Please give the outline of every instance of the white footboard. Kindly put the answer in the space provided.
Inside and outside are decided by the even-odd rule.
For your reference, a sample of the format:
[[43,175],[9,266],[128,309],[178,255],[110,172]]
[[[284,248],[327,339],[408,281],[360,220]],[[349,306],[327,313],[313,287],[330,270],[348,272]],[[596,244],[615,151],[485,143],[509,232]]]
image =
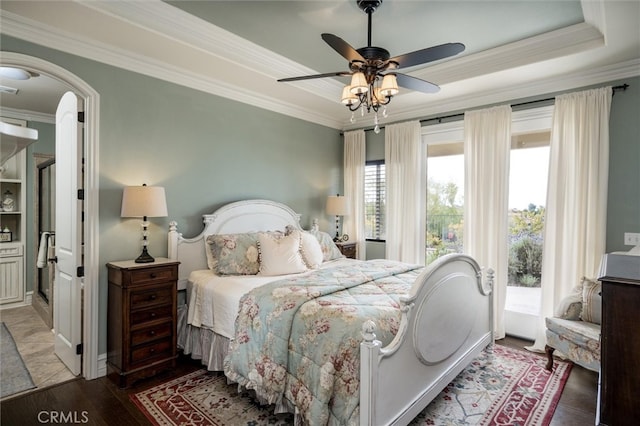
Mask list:
[[368,321],[363,325],[364,340],[361,344],[360,425],[406,425],[430,403],[493,339],[492,270],[485,285],[479,266],[474,259],[466,255],[452,254],[441,258],[428,267],[416,280],[409,295],[401,301],[403,313],[399,331],[394,340],[386,347],[382,348],[380,342],[375,339],[375,323]]

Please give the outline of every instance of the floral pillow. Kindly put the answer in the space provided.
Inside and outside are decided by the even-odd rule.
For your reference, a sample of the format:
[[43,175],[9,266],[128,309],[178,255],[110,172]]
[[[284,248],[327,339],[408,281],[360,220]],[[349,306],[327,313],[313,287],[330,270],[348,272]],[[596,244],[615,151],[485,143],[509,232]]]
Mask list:
[[601,324],[602,320],[602,307],[601,286],[600,282],[589,280],[585,278],[583,282],[582,301],[582,307],[581,320],[597,324]]
[[259,270],[258,242],[258,233],[243,233],[239,234],[217,234],[209,235],[206,240],[209,246],[213,262],[209,262],[210,267],[213,266],[212,270],[219,275],[253,275],[257,274]]

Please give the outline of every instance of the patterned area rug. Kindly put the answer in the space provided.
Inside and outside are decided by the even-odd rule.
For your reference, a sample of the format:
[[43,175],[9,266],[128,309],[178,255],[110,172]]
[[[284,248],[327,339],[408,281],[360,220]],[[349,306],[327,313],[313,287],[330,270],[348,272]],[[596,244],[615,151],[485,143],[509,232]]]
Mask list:
[[0,381],[1,385],[0,389],[0,398],[4,398],[17,393],[36,387],[29,372],[24,363],[24,362],[17,349],[15,341],[3,321],[0,325]]
[[[538,355],[497,345],[486,350],[449,384],[410,425],[492,425],[545,426],[549,424],[569,374],[571,365],[562,361],[555,362],[553,375],[543,368],[547,359]],[[131,399],[155,425],[205,425],[228,426],[286,425],[292,423],[292,415],[273,415],[269,407],[260,407],[253,402],[249,393],[237,393],[237,385],[227,385],[224,375],[207,373],[204,369],[194,372],[149,389],[130,395]]]

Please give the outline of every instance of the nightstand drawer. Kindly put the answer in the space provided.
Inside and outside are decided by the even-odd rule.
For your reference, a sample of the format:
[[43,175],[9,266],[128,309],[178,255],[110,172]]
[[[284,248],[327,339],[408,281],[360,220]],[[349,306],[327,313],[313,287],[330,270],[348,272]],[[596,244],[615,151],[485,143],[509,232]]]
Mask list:
[[338,243],[337,246],[341,252],[345,257],[355,259],[356,257],[356,243]]
[[131,352],[131,362],[134,366],[138,363],[145,364],[153,358],[172,356],[172,339],[168,338],[150,345],[134,348]]
[[160,339],[172,336],[172,332],[173,324],[169,322],[164,323],[142,329],[135,331],[131,332],[131,345],[134,346]]
[[160,283],[175,280],[177,279],[176,273],[176,268],[172,266],[167,266],[165,267],[148,268],[137,270],[133,270],[131,273],[131,284],[145,284]]
[[175,284],[172,285],[159,287],[150,290],[140,291],[131,291],[130,302],[131,311],[157,305],[171,305],[173,300]]
[[173,306],[168,304],[167,305],[157,306],[149,309],[139,310],[130,313],[130,321],[133,327],[134,326],[147,322],[156,320],[164,318],[172,318],[173,312]]

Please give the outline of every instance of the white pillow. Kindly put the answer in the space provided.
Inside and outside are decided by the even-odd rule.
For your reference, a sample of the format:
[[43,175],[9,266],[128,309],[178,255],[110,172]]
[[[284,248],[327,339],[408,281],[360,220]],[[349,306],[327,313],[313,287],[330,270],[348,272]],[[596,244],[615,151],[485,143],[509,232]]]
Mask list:
[[301,252],[301,243],[302,237],[301,232],[296,230],[284,237],[277,239],[270,235],[265,233],[259,233],[258,239],[260,262],[259,275],[271,276],[298,273],[307,271],[307,267],[303,259]]
[[312,234],[304,231],[301,233],[302,237],[301,249],[303,258],[308,268],[313,269],[319,268],[323,261],[323,256],[322,248],[317,238]]

